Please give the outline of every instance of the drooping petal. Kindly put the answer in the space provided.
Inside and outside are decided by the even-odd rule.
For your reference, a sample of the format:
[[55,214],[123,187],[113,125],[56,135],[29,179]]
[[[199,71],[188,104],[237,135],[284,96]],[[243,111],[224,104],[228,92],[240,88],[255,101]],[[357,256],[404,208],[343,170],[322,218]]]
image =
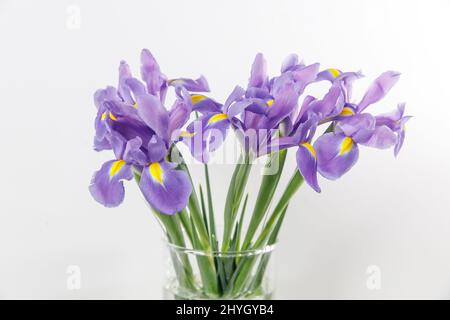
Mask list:
[[231,123],[227,115],[223,113],[212,113],[200,117],[196,120],[190,123],[186,129],[186,131],[180,133],[182,140],[189,148],[194,158],[201,162],[206,163],[209,159],[209,153],[215,151],[221,146],[227,135]]
[[267,80],[267,65],[263,55],[259,52],[256,56],[254,61],[252,65],[250,78],[249,81],[249,87],[260,87],[264,86]]
[[330,180],[334,180],[340,177],[351,169],[351,168],[357,161],[359,152],[357,144],[349,137],[342,133],[326,133],[318,138],[314,144],[314,148],[316,152],[317,156],[318,170],[322,176]]
[[220,112],[222,108],[221,104],[206,96],[201,94],[192,94],[191,97],[191,101],[193,106],[192,110],[197,111],[203,114],[214,112]]
[[169,114],[161,103],[159,99],[154,96],[146,94],[147,95],[141,95],[137,97],[137,102],[139,106],[137,110],[140,117],[157,135],[161,137],[167,141],[169,136],[168,128],[169,124]]
[[342,74],[342,71],[338,69],[334,68],[329,68],[318,73],[316,79],[316,81],[328,80],[328,81],[332,82],[338,77]]
[[313,146],[306,142],[300,144],[296,154],[297,165],[300,172],[304,178],[307,183],[317,192],[322,192],[318,184],[317,175],[317,162],[316,153]]
[[123,180],[130,180],[132,177],[132,173],[131,166],[127,164],[124,160],[111,160],[104,163],[99,171],[95,172],[90,184],[89,189],[91,194],[96,201],[107,207],[116,207],[124,200],[124,191]]
[[380,75],[369,87],[366,93],[358,105],[358,112],[362,112],[366,107],[382,99],[391,89],[396,83],[399,79],[400,73],[393,71],[387,71]]
[[363,145],[380,149],[386,149],[396,144],[397,142],[397,135],[388,127],[384,125],[380,126],[377,126],[373,132],[370,138],[370,139],[365,142],[362,142]]
[[190,123],[186,129],[186,131],[181,131],[179,134],[180,139],[189,149],[193,157],[198,161],[203,163],[207,163],[209,159],[209,154],[207,148],[207,142],[203,136],[203,121],[202,121],[205,116],[201,116],[199,120],[196,120]]
[[185,208],[192,190],[192,186],[188,175],[183,171],[175,169],[173,164],[163,161],[159,162],[154,162],[144,168],[141,177],[139,186],[144,196],[151,206],[162,213],[167,214],[173,214]]
[[222,113],[218,113],[210,116],[204,117],[206,118],[201,119],[203,128],[203,138],[207,141],[207,145],[208,151],[212,152],[216,150],[221,146],[225,139],[228,133],[228,130],[230,126],[230,121],[227,115]]

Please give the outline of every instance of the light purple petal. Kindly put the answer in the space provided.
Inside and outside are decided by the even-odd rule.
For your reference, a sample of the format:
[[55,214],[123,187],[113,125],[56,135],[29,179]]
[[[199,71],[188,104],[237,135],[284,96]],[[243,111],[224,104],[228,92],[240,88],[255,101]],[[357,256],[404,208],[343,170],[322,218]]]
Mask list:
[[175,132],[182,128],[186,123],[189,120],[192,109],[190,104],[183,100],[177,99],[175,102],[174,106],[171,110],[169,116],[169,123],[168,128],[171,142],[177,139],[177,136],[173,136]]
[[133,104],[136,102],[136,98],[135,97],[137,96],[146,94],[146,90],[144,85],[142,82],[135,78],[127,78],[125,81],[125,85],[128,87],[131,92],[130,94],[132,94],[130,99],[132,100],[130,101],[135,101],[131,104]]
[[375,129],[376,120],[372,115],[367,113],[358,114],[344,118],[344,119],[338,122],[338,128],[344,132],[346,136],[350,136],[354,141],[358,143],[365,142],[371,137]]
[[227,115],[230,119],[242,113],[248,107],[252,105],[254,105],[253,101],[249,99],[244,99],[246,100],[236,102],[230,105],[230,106],[227,111]]
[[256,56],[251,69],[251,73],[249,81],[249,87],[260,87],[264,86],[267,80],[267,67],[266,62],[263,55],[259,52]]
[[318,184],[317,175],[317,166],[316,155],[314,150],[312,146],[308,144],[300,144],[296,154],[296,159],[298,168],[305,180],[315,191],[320,193],[321,190]]
[[131,166],[127,164],[122,160],[111,160],[104,163],[99,171],[95,172],[90,185],[89,190],[94,199],[98,202],[107,207],[115,207],[122,203],[124,196],[124,188],[122,180],[130,180],[132,177],[132,173]]
[[148,147],[147,146],[148,152],[148,158],[149,162],[158,162],[162,160],[165,156],[167,153],[167,147],[165,143],[162,139],[155,135],[149,140]]
[[282,64],[281,69],[281,73],[288,71],[294,67],[298,65],[298,55],[296,54],[290,54],[290,55],[286,57]]
[[174,165],[164,161],[160,162],[155,162],[144,168],[141,176],[141,180],[139,186],[145,198],[152,207],[164,214],[174,214],[180,211],[186,207],[190,195],[192,191],[192,186],[188,175],[183,171],[174,169]]
[[399,79],[400,73],[393,71],[387,71],[380,75],[369,87],[366,93],[358,105],[358,111],[361,112],[368,106],[382,99],[391,89],[396,83]]
[[316,79],[316,81],[321,81],[326,80],[332,82],[334,82],[342,73],[342,71],[338,69],[334,68],[329,68],[318,73]]
[[100,151],[113,149],[112,148],[110,141],[107,138],[99,139],[96,137],[94,137],[94,145],[93,147],[95,151]]
[[302,93],[307,85],[315,81],[320,65],[319,63],[315,63],[298,70],[292,71],[292,75],[297,85],[299,93],[300,94]]
[[164,86],[166,86],[166,77],[161,73],[160,68],[158,64],[153,56],[148,49],[143,49],[141,53],[141,74],[142,78],[147,85],[147,89],[150,94],[157,96],[161,96],[161,91]]
[[119,76],[118,91],[120,95],[126,103],[133,104],[135,102],[131,95],[130,90],[130,89],[126,83],[126,80],[132,77],[132,75],[129,66],[125,61],[121,61],[120,63],[119,70]]
[[296,89],[294,83],[288,82],[275,93],[274,94],[274,100],[273,104],[269,108],[267,115],[270,119],[271,125],[270,123],[271,128],[274,127],[286,117],[292,113],[297,104],[298,94]]
[[242,98],[245,94],[245,90],[241,87],[240,86],[236,86],[226,100],[224,106],[223,105],[224,112],[228,112],[228,109],[231,104],[237,101]]
[[209,92],[210,90],[209,85],[205,77],[202,75],[197,79],[181,78],[173,79],[169,81],[169,85],[174,86],[181,86],[185,88],[187,90],[191,92]]
[[125,149],[123,153],[123,159],[128,163],[142,165],[146,164],[148,162],[146,154],[141,150],[142,143],[142,139],[138,136],[126,142]]
[[147,95],[141,95],[136,97],[138,105],[138,113],[141,118],[156,134],[162,138],[167,141],[169,136],[168,128],[169,124],[169,115],[161,103],[159,99],[154,96],[146,94]]
[[376,128],[368,141],[361,143],[364,145],[380,149],[386,149],[390,147],[391,147],[397,143],[397,135],[388,127],[384,125],[376,127]]
[[342,133],[328,133],[319,137],[314,144],[314,148],[317,154],[318,170],[322,176],[328,179],[333,180],[337,179],[350,170],[351,168],[357,161],[359,152],[357,144],[353,142],[349,143],[351,138],[347,137]]
[[322,100],[315,100],[309,99],[304,101],[299,116],[305,117],[303,116],[310,112],[316,114],[319,118],[319,120],[324,120],[334,116],[340,113],[343,107],[342,93],[339,87],[334,84],[325,95]]
[[192,110],[194,111],[201,112],[199,113],[205,114],[213,112],[221,112],[222,108],[222,105],[214,100],[204,95],[198,94],[193,94],[192,96],[191,94]]
[[403,145],[405,137],[405,130],[402,130],[398,132],[397,143],[395,145],[394,149],[394,153],[395,157],[397,157]]

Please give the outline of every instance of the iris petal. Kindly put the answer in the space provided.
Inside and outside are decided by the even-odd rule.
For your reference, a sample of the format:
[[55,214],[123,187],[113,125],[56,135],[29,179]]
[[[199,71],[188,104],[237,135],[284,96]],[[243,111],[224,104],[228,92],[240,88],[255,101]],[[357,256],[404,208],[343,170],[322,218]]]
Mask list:
[[396,83],[399,79],[400,73],[393,71],[387,71],[380,75],[370,86],[361,101],[358,105],[358,111],[360,112],[364,110],[368,106],[382,99],[391,89]]
[[115,207],[122,203],[124,196],[124,191],[123,180],[130,180],[132,177],[131,165],[126,164],[124,160],[111,160],[104,163],[99,171],[95,172],[90,184],[89,189],[91,194],[96,201],[107,207]]
[[302,143],[299,147],[296,154],[297,165],[300,172],[304,178],[307,183],[317,192],[322,192],[318,184],[317,175],[317,163],[316,154],[314,148],[308,143]]
[[153,163],[143,169],[139,186],[144,196],[151,206],[162,213],[167,214],[173,214],[185,208],[192,190],[191,182],[186,172],[175,169],[173,164],[163,161],[159,162]]
[[318,170],[322,176],[330,180],[334,180],[340,177],[351,169],[358,159],[359,152],[357,144],[348,140],[346,135],[342,133],[327,133],[317,139],[314,145],[317,155]]

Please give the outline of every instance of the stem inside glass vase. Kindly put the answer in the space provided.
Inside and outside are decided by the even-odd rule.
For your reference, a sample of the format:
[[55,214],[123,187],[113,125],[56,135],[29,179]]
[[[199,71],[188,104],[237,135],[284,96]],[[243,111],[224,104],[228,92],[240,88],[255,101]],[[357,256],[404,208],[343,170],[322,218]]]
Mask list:
[[[272,299],[274,292],[274,272],[275,266],[273,254],[274,254],[275,245],[268,245],[256,250],[250,250],[235,252],[230,251],[226,252],[217,251],[215,252],[208,252],[185,247],[177,246],[168,242],[166,244],[168,255],[168,274],[166,284],[164,290],[165,298],[170,299],[249,299],[257,300],[262,299]],[[232,266],[233,271],[224,286],[220,285],[220,290],[218,294],[212,295],[207,289],[210,285],[204,281],[210,281],[201,276],[202,266],[198,263],[200,259],[211,259],[220,264]],[[241,275],[243,268],[246,270],[244,279]],[[240,282],[236,287],[236,281]],[[216,280],[220,283],[220,278]],[[189,268],[185,267],[189,264]]]

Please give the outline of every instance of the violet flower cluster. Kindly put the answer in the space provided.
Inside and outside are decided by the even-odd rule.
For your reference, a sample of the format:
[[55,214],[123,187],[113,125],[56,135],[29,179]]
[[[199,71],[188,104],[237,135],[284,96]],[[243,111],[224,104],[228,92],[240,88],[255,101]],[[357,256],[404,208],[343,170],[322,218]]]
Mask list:
[[[96,92],[94,96],[96,108],[94,150],[113,150],[114,158],[104,163],[94,175],[89,188],[94,199],[108,207],[118,206],[124,199],[123,180],[131,180],[136,173],[140,176],[139,186],[145,198],[152,207],[164,214],[173,214],[182,210],[186,207],[193,188],[188,173],[170,158],[169,154],[174,145],[180,142],[187,144],[196,160],[207,163],[210,154],[219,147],[232,128],[240,138],[245,152],[256,157],[288,148],[295,148],[298,170],[305,180],[315,191],[320,192],[317,173],[330,180],[337,179],[350,170],[357,161],[360,147],[364,146],[382,149],[393,147],[396,156],[400,150],[405,137],[405,123],[412,117],[404,115],[405,104],[399,104],[393,112],[374,116],[367,112],[367,107],[381,100],[398,81],[400,73],[392,71],[384,72],[374,80],[357,104],[352,98],[352,83],[363,76],[358,72],[344,72],[338,69],[320,70],[319,64],[305,65],[295,54],[288,56],[282,65],[280,74],[271,78],[267,75],[266,62],[262,54],[257,54],[251,69],[249,81],[246,89],[236,86],[223,104],[208,96],[209,86],[204,76],[197,79],[179,78],[168,79],[161,71],[158,64],[150,52],[144,48],[141,54],[141,81],[133,76],[128,65],[122,61],[119,67],[119,78],[117,87],[109,86]],[[320,99],[309,95],[300,99],[308,85],[325,80],[329,85],[328,92]],[[170,107],[165,102],[168,89],[174,89],[176,99]],[[317,128],[324,124],[328,129],[313,142]],[[265,133],[253,135],[254,139],[246,139],[250,132]]]

